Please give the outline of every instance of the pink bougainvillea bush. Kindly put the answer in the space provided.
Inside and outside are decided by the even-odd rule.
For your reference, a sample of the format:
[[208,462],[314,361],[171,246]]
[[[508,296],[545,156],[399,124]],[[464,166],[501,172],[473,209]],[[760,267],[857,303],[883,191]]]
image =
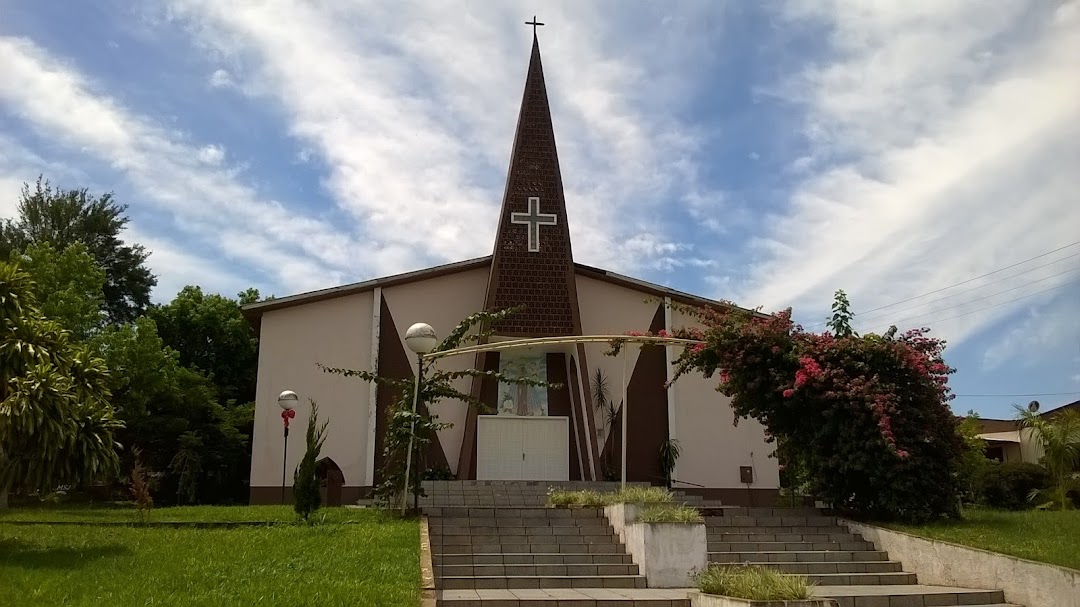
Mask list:
[[686,349],[676,362],[678,375],[694,370],[719,380],[717,390],[731,398],[736,418],[755,418],[764,425],[770,439],[782,443],[785,457],[794,458],[809,476],[814,492],[837,508],[875,518],[917,520],[957,514],[957,483],[954,471],[963,446],[956,429],[957,423],[947,403],[952,398],[946,381],[952,370],[942,360],[944,341],[926,337],[926,329],[859,336],[851,332],[844,318],[833,332],[811,333],[792,323],[790,309],[769,315],[732,306],[712,309],[682,308],[705,328],[677,330],[673,336],[704,339],[705,345]]

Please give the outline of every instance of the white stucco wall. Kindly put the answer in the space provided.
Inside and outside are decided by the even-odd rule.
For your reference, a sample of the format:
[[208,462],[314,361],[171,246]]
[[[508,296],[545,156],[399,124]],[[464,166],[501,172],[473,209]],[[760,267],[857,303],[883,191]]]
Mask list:
[[[394,286],[383,289],[383,294],[398,331],[396,338],[400,341],[405,352],[413,356],[403,342],[404,332],[415,322],[426,322],[433,327],[440,338],[444,338],[464,318],[483,309],[489,271],[487,267]],[[453,423],[453,427],[440,431],[439,437],[451,470],[456,472],[467,413],[467,404],[457,400],[444,400],[434,406],[434,411],[441,421]],[[465,355],[443,359],[438,363],[440,368],[446,370],[460,370],[471,368],[475,362],[475,356]],[[464,378],[457,381],[456,388],[467,393],[471,386],[471,379]],[[387,335],[381,339],[393,339],[396,337]]]
[[346,486],[364,485],[367,453],[368,419],[368,387],[364,382],[328,374],[320,370],[316,364],[365,370],[370,368],[372,317],[372,291],[264,313],[261,323],[258,376],[252,455],[251,486],[280,486],[282,470],[282,425],[276,396],[284,389],[294,390],[301,400],[296,417],[291,422],[286,469],[286,484],[292,486],[292,473],[305,451],[304,436],[310,410],[308,399],[314,399],[319,404],[320,418],[330,421],[323,455],[332,458],[342,469]]
[[[751,419],[740,420],[738,426],[734,426],[734,415],[730,407],[731,399],[716,391],[718,378],[707,379],[696,373],[683,376],[674,383],[673,435],[680,441],[681,453],[673,477],[681,481],[707,487],[746,487],[740,481],[739,466],[753,466],[755,482],[749,487],[774,489],[779,487],[779,469],[777,459],[770,457],[775,445],[765,443],[764,429],[759,423]],[[694,325],[693,319],[678,311],[672,311],[672,327],[676,328]],[[695,487],[687,483],[686,488]]]

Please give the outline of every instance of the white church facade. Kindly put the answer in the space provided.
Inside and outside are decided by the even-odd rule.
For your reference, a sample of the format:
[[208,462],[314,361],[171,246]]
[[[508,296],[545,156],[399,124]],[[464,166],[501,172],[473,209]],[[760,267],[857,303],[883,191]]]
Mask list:
[[[574,262],[561,177],[538,44],[534,41],[492,256],[248,305],[243,311],[259,333],[260,346],[250,488],[251,503],[275,503],[282,499],[283,462],[288,486],[304,450],[302,430],[309,414],[308,399],[314,399],[330,427],[322,455],[333,461],[343,478],[342,498],[346,503],[366,496],[379,481],[387,409],[397,396],[388,388],[323,372],[318,365],[368,370],[388,377],[413,378],[415,358],[403,343],[404,331],[415,322],[427,322],[443,337],[465,317],[482,310],[522,306],[522,311],[495,326],[495,339],[610,334],[671,329],[693,322],[664,302],[706,306],[720,303]],[[624,376],[627,384],[627,480],[664,483],[659,449],[669,438],[677,440],[681,451],[672,474],[674,488],[735,504],[769,504],[778,496],[779,470],[761,425],[750,419],[735,425],[729,399],[716,391],[716,380],[688,374],[669,386],[675,347],[627,347],[626,358],[605,356],[606,343],[555,345],[444,358],[438,363],[441,369],[492,368],[541,378],[556,385],[548,388],[526,388],[463,378],[458,388],[481,399],[488,409],[484,413],[455,400],[436,403],[431,412],[452,426],[440,432],[421,459],[425,466],[447,471],[457,479],[558,481],[610,479],[620,471],[621,427],[594,403],[597,373],[607,380],[610,396],[618,405]],[[301,396],[286,454],[277,397],[286,388]]]

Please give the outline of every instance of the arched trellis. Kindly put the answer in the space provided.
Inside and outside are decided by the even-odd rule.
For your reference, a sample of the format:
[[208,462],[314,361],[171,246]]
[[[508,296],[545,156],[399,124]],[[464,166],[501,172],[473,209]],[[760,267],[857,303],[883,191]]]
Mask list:
[[[611,343],[672,346],[691,346],[705,343],[701,340],[656,336],[622,334],[616,335],[564,336],[514,339],[482,344],[476,344],[443,351],[439,351],[421,355],[422,360],[435,360],[452,356],[524,348],[542,345],[580,344],[591,343]],[[621,486],[625,487],[627,476],[627,413],[628,409],[627,388],[629,379],[627,372],[626,349],[622,348],[620,355],[622,362],[621,393],[622,397],[621,416]]]

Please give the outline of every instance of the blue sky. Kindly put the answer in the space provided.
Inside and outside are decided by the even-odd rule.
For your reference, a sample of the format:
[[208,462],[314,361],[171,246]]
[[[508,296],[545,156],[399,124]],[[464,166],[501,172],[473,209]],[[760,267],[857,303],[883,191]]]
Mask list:
[[[823,321],[835,288],[849,292],[861,331],[925,325],[949,341],[948,361],[960,370],[951,382],[958,395],[1037,393],[1046,408],[1080,398],[1080,75],[1080,5],[1076,2],[973,1],[625,2],[347,2],[167,0],[141,3],[0,0],[0,216],[11,216],[21,184],[43,173],[57,185],[112,192],[131,207],[130,238],[149,247],[162,301],[189,282],[231,295],[251,285],[278,296],[490,254],[529,49],[528,19],[535,11],[544,22],[540,37],[577,260],[687,291],[771,310],[789,306],[807,327]],[[1001,417],[1030,396],[958,397],[953,408]],[[1012,268],[907,302],[896,303],[1031,259]]]

